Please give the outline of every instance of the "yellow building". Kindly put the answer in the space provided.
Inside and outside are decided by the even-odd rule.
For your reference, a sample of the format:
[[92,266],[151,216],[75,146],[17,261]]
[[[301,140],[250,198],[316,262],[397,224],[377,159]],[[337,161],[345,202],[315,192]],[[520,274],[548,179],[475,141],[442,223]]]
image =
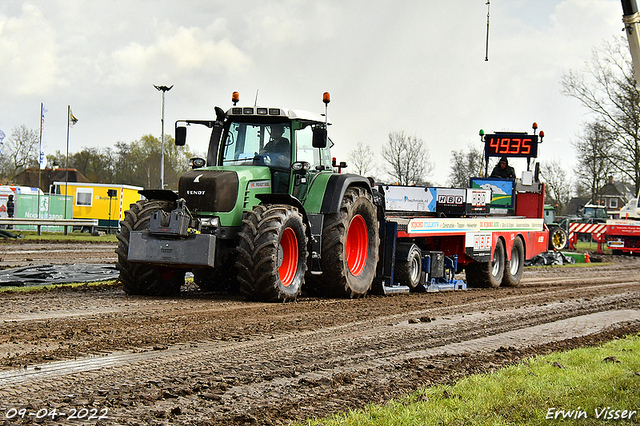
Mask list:
[[[98,219],[98,226],[99,230],[118,229],[119,223],[124,217],[124,213],[131,204],[136,202],[142,198],[138,191],[144,188],[129,185],[71,182],[54,182],[52,186],[52,193],[73,196],[73,219]],[[91,229],[83,229],[82,230],[90,233]]]

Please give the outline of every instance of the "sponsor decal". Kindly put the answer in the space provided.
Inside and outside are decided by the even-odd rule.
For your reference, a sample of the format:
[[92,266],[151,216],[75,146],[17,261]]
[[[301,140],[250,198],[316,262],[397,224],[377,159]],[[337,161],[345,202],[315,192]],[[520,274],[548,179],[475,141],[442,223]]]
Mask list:
[[438,195],[438,203],[442,204],[453,205],[460,205],[464,204],[464,197],[460,195]]
[[258,181],[250,182],[248,186],[249,189],[268,188],[272,187],[271,186],[271,181],[269,180],[261,180],[263,181]]

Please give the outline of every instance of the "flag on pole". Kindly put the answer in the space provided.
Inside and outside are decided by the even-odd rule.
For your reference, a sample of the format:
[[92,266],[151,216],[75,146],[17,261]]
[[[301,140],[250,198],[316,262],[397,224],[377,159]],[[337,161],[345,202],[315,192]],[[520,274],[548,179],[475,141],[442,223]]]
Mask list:
[[[40,150],[39,167],[41,170],[45,168],[46,164],[46,160],[42,144],[44,129],[45,113],[49,111],[45,108],[43,103],[41,103],[41,117],[40,140]],[[40,175],[39,177],[39,187],[40,185]]]
[[0,131],[0,154],[2,151],[3,145],[3,141],[6,135],[5,134],[1,129]]
[[45,105],[41,104],[41,129],[43,129],[44,125],[45,117],[45,113],[49,111],[43,106]]
[[73,114],[70,108],[69,111],[69,121],[72,128],[78,121],[78,120]]

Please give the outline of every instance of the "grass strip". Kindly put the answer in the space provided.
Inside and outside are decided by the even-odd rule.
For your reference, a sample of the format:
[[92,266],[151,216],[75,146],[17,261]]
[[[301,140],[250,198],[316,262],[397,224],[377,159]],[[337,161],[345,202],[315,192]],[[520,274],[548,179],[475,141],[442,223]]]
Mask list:
[[[98,242],[117,242],[115,229],[112,234],[92,235],[88,233],[84,233],[77,231],[72,232],[66,235],[61,232],[43,232],[38,236],[37,231],[21,230],[10,230],[12,229],[6,231],[8,231],[20,236],[17,240],[40,241],[72,241],[85,242],[89,241]],[[9,237],[8,242],[15,241]]]
[[110,280],[91,282],[71,283],[25,286],[0,286],[0,293],[37,293],[64,290],[71,290],[82,291],[91,288],[102,288],[104,289],[112,287],[116,288],[121,285],[115,280]]
[[452,385],[442,385],[423,389],[402,399],[391,401],[385,405],[371,405],[362,410],[356,410],[319,420],[309,420],[306,424],[311,426],[358,425],[396,426],[433,425],[545,425],[568,424],[590,425],[613,424],[619,425],[640,424],[640,336],[636,334],[619,340],[613,340],[601,346],[577,349],[532,358],[494,373],[470,376]]

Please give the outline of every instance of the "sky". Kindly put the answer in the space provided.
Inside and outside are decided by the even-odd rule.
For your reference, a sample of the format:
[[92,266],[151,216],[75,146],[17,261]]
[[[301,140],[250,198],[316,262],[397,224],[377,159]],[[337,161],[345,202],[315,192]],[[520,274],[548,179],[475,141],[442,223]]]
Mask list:
[[[0,4],[0,129],[9,137],[13,128],[23,125],[39,130],[41,102],[46,109],[42,147],[46,154],[67,151],[67,107],[79,121],[69,131],[69,153],[138,140],[148,133],[160,138],[162,96],[152,85],[174,86],[165,96],[165,134],[172,134],[176,119],[213,119],[215,106],[229,109],[233,90],[240,93],[240,105],[260,105],[323,112],[322,93],[328,91],[331,95],[328,113],[334,157],[345,162],[358,143],[370,146],[376,157],[376,176],[384,179],[386,166],[380,153],[391,131],[402,131],[425,141],[434,169],[427,180],[445,186],[451,170],[452,151],[467,150],[470,145],[482,148],[478,131],[530,131],[534,120],[546,134],[537,160],[561,162],[569,174],[576,161],[573,145],[590,116],[578,101],[561,93],[562,74],[581,70],[591,58],[593,49],[624,34],[620,0],[490,0],[489,9],[486,0],[233,0],[102,0],[3,0]],[[206,153],[206,141],[187,141],[194,152]],[[490,15],[488,62],[486,60],[487,11]],[[524,160],[513,161],[518,173],[526,168]]]

